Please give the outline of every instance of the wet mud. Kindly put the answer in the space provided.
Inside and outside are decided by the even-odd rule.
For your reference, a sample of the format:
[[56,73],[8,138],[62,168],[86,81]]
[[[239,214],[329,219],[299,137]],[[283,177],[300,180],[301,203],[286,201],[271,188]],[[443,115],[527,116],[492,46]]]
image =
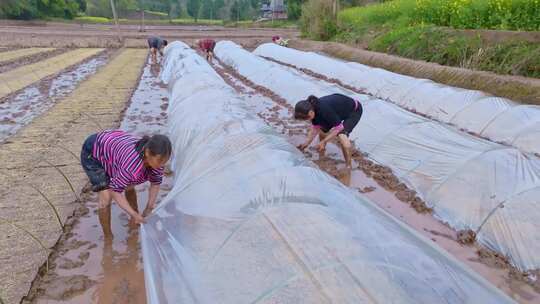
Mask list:
[[[415,191],[410,189],[393,174],[391,169],[380,165],[370,160],[368,155],[356,150],[353,153],[353,170],[345,169],[345,163],[338,143],[335,141],[328,144],[326,154],[321,156],[313,146],[305,150],[304,154],[324,171],[339,180],[344,184],[364,194],[379,206],[437,244],[516,300],[521,303],[535,303],[540,300],[540,292],[532,288],[534,282],[530,280],[530,276],[516,275],[516,270],[509,264],[508,260],[485,248],[475,242],[475,236],[466,231],[459,233],[450,227],[436,219],[432,215],[432,211],[418,195]],[[212,64],[215,70],[227,83],[238,91],[246,99],[246,103],[254,113],[280,133],[286,135],[289,141],[295,145],[302,143],[305,138],[309,126],[305,123],[297,121],[292,118],[293,109],[285,100],[266,88],[254,84],[215,58]],[[472,241],[464,242],[467,235]]]
[[465,229],[467,230],[461,230],[457,232],[457,239],[459,243],[464,244],[471,244],[475,242],[476,240],[476,232],[473,231],[469,229]]
[[[23,303],[141,303],[146,303],[146,296],[138,227],[130,222],[129,216],[114,203],[106,212],[105,221],[110,223],[113,238],[105,238],[98,216],[97,195],[89,191],[89,187],[85,187],[81,199],[84,203],[69,221],[69,227],[55,247],[49,259],[48,272],[43,266],[41,275],[36,279],[28,296]],[[137,88],[133,93],[120,124],[120,128],[139,135],[151,134],[158,132],[164,133],[167,119],[165,110],[168,106],[167,91],[159,83],[155,76],[159,67],[151,66],[148,61],[141,75]],[[142,211],[146,206],[149,185],[147,183],[135,187],[138,210]],[[158,196],[158,204],[172,187],[172,172],[168,170]]]
[[19,67],[25,65],[31,64],[59,55],[68,51],[68,49],[62,48],[52,50],[48,51],[39,53],[32,55],[19,58],[13,60],[0,63],[0,74],[5,72]]
[[44,113],[54,105],[59,100],[68,96],[72,91],[76,89],[77,85],[95,73],[99,68],[107,63],[110,58],[114,55],[115,51],[108,50],[91,57],[76,65],[70,67],[53,76],[47,77],[36,83],[0,99],[0,144],[14,134],[21,128],[29,123],[36,117]]

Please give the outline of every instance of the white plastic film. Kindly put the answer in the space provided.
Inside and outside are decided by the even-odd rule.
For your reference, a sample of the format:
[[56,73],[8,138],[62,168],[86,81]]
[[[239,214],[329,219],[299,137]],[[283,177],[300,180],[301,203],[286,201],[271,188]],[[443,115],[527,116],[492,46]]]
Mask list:
[[212,69],[207,62],[179,41],[168,45],[166,64],[163,71],[177,76],[162,75],[162,79],[170,79],[169,130],[174,149],[173,163],[175,176],[173,189],[148,218],[141,230],[142,247],[148,302],[152,304],[161,303],[454,303],[512,303],[511,299],[414,232],[312,165],[293,147],[247,110],[244,102]]
[[459,128],[488,138],[496,142],[502,142],[516,147],[525,152],[540,154],[539,126],[527,128],[530,124],[540,122],[540,106],[519,106],[515,103],[507,99],[489,96],[482,92],[457,88],[436,83],[426,79],[419,79],[356,63],[349,63],[311,52],[305,52],[268,43],[260,46],[254,51],[255,54],[277,60],[284,63],[291,64],[340,81],[344,84],[363,89],[368,93],[396,104],[407,109],[426,115],[442,122],[454,124]]
[[[360,151],[369,153],[371,159],[392,169],[393,173],[417,192],[434,211],[436,216],[456,229],[470,229],[477,232],[479,241],[491,248],[507,255],[512,263],[521,270],[531,270],[540,268],[540,234],[529,232],[535,229],[540,232],[540,215],[536,209],[525,212],[516,222],[514,213],[498,213],[504,209],[513,210],[513,205],[518,203],[512,198],[528,188],[538,195],[528,204],[521,204],[520,211],[526,206],[540,206],[540,159],[530,154],[525,154],[516,148],[489,141],[460,131],[454,127],[412,113],[386,101],[352,93],[340,87],[329,87],[328,83],[306,75],[293,69],[261,58],[230,42],[219,42],[216,47],[216,54],[224,62],[236,68],[238,72],[253,82],[269,89],[285,99],[292,105],[312,94],[318,96],[337,92],[351,95],[362,101],[364,113],[359,123],[350,136]],[[527,107],[508,107],[509,111],[514,109],[512,117],[501,114],[508,112],[487,111],[491,119],[485,120],[487,125],[507,125],[519,117],[533,112]],[[428,93],[422,99],[421,108],[434,113],[443,113],[440,109],[442,105],[438,100],[430,101]],[[328,77],[337,78],[352,71],[345,69],[356,66],[349,64],[338,65],[339,61],[331,60],[337,64]],[[385,70],[383,79],[376,78],[382,73],[380,69],[374,69],[369,79],[373,83],[387,83],[395,80]],[[305,54],[299,51],[267,46],[279,61],[283,59],[276,54]],[[324,56],[312,53],[305,53],[313,60],[318,58],[314,66],[326,66]],[[468,107],[456,102],[454,107],[448,107],[448,113],[464,113]],[[422,80],[417,83],[419,87],[406,94],[418,91],[423,86],[438,86],[433,83]],[[476,97],[478,92],[458,90],[457,95]],[[518,134],[526,134],[526,129],[535,127],[532,117],[525,130],[514,131]],[[492,100],[501,110],[511,103]],[[517,137],[528,143],[534,142],[528,137]],[[257,62],[255,66],[245,67],[247,63]],[[445,91],[452,91],[451,87],[440,87]],[[300,56],[298,62],[303,63],[307,61]],[[482,102],[491,100],[484,97],[478,100]],[[510,229],[501,229],[509,225],[515,225]],[[407,82],[412,82],[411,77],[407,77]],[[249,67],[249,74],[243,74]],[[288,85],[281,85],[284,80]]]

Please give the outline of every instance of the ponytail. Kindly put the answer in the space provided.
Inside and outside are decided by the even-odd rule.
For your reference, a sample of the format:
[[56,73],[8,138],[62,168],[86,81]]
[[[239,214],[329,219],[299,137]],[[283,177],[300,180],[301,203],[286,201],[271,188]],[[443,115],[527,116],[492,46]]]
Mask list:
[[316,96],[312,95],[310,95],[309,97],[308,95],[307,101],[312,105],[313,109],[314,109],[318,108],[319,104],[319,100]]
[[298,102],[295,106],[294,113],[294,118],[297,119],[307,119],[309,111],[316,111],[316,110],[319,106],[319,100],[316,96],[310,95],[306,100],[302,100]]
[[135,147],[138,152],[142,154],[143,153],[145,148],[147,144],[150,139],[150,137],[146,135],[145,135],[136,143],[136,147]]
[[136,150],[143,155],[145,151],[149,151],[150,154],[155,155],[160,155],[161,157],[168,158],[172,155],[172,145],[168,137],[160,134],[156,134],[150,137],[148,136],[143,136],[136,144]]

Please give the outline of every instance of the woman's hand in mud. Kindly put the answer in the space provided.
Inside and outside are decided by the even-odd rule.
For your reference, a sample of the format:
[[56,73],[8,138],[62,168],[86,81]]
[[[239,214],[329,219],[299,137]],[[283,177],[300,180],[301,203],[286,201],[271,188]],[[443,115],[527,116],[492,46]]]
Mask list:
[[323,141],[321,142],[317,145],[317,151],[320,153],[325,153],[326,147],[326,142]]
[[132,216],[131,218],[135,224],[142,224],[146,223],[144,217],[137,213],[133,215]]
[[304,144],[306,143],[302,144],[301,144],[297,146],[298,149],[303,152],[309,145],[310,144]]

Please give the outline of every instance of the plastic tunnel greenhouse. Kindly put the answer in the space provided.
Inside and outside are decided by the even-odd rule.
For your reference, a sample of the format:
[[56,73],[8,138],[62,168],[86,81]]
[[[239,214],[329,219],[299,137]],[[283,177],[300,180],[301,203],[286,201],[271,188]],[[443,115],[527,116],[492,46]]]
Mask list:
[[[540,265],[540,185],[540,159],[534,155],[524,153],[517,148],[489,141],[460,131],[456,128],[405,110],[392,103],[366,95],[359,95],[333,84],[313,78],[294,69],[272,62],[248,52],[232,42],[219,42],[216,47],[216,54],[223,62],[254,83],[265,87],[287,100],[292,105],[311,94],[318,96],[333,93],[343,93],[353,96],[361,101],[365,113],[351,135],[356,147],[376,162],[392,169],[394,174],[418,193],[435,212],[436,216],[457,230],[470,229],[476,232],[478,241],[492,249],[509,257],[512,264],[524,271],[539,269]],[[504,119],[496,119],[490,125],[503,125],[518,116],[521,106],[516,106],[507,111]],[[312,57],[320,68],[328,68],[336,73],[345,71],[331,61]],[[371,83],[384,83],[384,79],[377,80],[378,74],[370,73]],[[268,46],[275,58],[282,60],[277,49]],[[435,91],[430,95],[434,97],[444,93]],[[452,88],[440,86],[440,90],[455,90]],[[510,103],[499,102],[501,109]],[[462,93],[474,95],[479,93],[469,91]],[[260,47],[256,53],[262,53]],[[338,77],[332,73],[329,77]]]
[[245,108],[245,103],[214,71],[207,62],[181,42],[173,42],[166,49],[162,79],[168,82],[170,95],[169,130],[174,147],[173,169],[176,173],[172,190],[141,228],[142,247],[148,303],[154,303],[407,303],[511,303],[511,299],[429,242],[335,180],[319,170],[291,145]]
[[347,85],[364,90],[368,93],[396,104],[407,109],[416,111],[430,117],[495,141],[514,146],[525,152],[540,154],[540,106],[530,105],[519,105],[507,99],[491,96],[479,91],[468,90],[439,84],[427,79],[419,79],[356,63],[345,62],[312,52],[305,52],[280,46],[275,44],[268,43],[260,46],[254,51],[255,54],[266,57],[301,68],[307,69],[330,78],[336,79]]

